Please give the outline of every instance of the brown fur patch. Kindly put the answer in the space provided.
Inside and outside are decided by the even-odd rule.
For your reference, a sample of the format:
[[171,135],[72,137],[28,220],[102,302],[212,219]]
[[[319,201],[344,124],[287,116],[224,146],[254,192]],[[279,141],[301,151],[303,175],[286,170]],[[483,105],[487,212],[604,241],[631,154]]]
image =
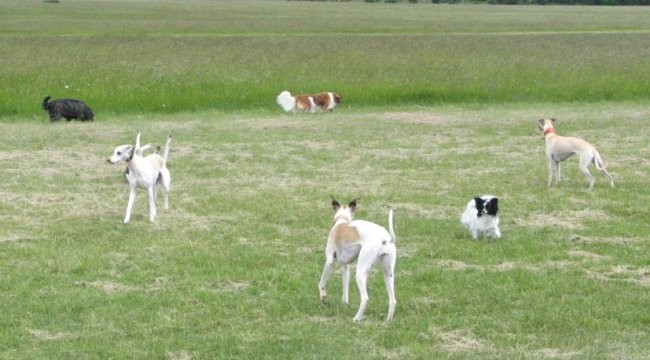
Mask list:
[[[303,94],[295,96],[296,102],[296,109],[303,111],[309,111],[311,108],[310,96],[313,100],[314,104],[322,110],[327,110],[330,105],[330,97],[328,92],[323,92],[315,94]],[[332,93],[335,103],[337,104],[341,102],[341,96],[337,93]]]
[[335,246],[339,249],[350,243],[357,241],[360,237],[355,227],[350,226],[347,224],[338,224],[333,227],[330,233],[330,235],[334,241]]

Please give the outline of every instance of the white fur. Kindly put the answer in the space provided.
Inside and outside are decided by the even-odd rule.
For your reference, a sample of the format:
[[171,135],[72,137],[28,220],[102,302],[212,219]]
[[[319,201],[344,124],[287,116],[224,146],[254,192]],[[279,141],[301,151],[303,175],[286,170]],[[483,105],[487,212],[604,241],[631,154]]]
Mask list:
[[155,198],[158,184],[162,185],[164,190],[164,209],[169,209],[168,196],[170,191],[171,181],[170,173],[166,166],[171,140],[171,134],[168,135],[164,151],[162,157],[156,153],[143,157],[143,152],[151,146],[150,143],[140,147],[140,133],[137,133],[135,146],[129,145],[121,145],[115,148],[113,154],[108,160],[109,163],[114,164],[123,161],[127,162],[127,169],[125,176],[130,188],[130,192],[124,221],[125,225],[129,222],[133,205],[135,200],[136,188],[139,187],[147,190],[149,199],[150,221],[154,221],[156,214]]
[[[281,106],[283,110],[287,112],[292,111],[296,111],[295,104],[296,106],[296,101],[294,97],[291,95],[289,91],[282,91],[284,92],[280,93],[276,99],[276,102]],[[312,103],[313,105],[313,100]]]
[[[469,231],[473,239],[476,240],[482,235],[498,238],[502,237],[498,226],[499,224],[499,219],[498,214],[494,216],[488,215],[487,213],[483,213],[481,217],[478,217],[478,212],[475,199],[471,199],[467,204],[465,210],[461,216],[461,222]],[[489,200],[495,198],[493,195],[484,195],[480,197],[485,200]]]
[[[393,209],[390,210],[388,219],[389,231],[374,223],[362,220],[352,220],[352,213],[356,207],[356,201],[351,202],[349,206],[339,206],[335,199],[332,204],[335,210],[334,223],[329,234],[325,253],[326,261],[319,284],[320,298],[323,303],[328,303],[326,285],[336,260],[342,263],[342,271],[343,293],[342,300],[344,304],[348,304],[350,264],[357,259],[356,274],[356,280],[360,294],[360,306],[354,318],[356,322],[363,320],[366,307],[368,302],[367,279],[374,265],[378,262],[382,263],[384,279],[389,299],[389,308],[386,321],[392,320],[396,305],[394,286],[394,273],[397,254],[395,245],[396,239],[393,227]],[[359,235],[343,241],[337,232],[337,226],[341,226]]]

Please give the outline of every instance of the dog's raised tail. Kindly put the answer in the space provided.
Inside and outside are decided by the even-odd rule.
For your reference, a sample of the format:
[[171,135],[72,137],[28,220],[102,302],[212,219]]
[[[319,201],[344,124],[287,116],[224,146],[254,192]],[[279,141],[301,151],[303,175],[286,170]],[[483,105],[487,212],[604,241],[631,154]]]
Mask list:
[[295,105],[296,101],[289,91],[283,91],[277,96],[276,101],[282,108],[283,110],[287,112],[292,111],[295,109]]
[[396,236],[394,231],[393,220],[393,210],[392,207],[389,211],[388,223],[389,225],[389,233],[391,238],[391,242],[394,243],[396,243]]
[[163,162],[166,163],[169,153],[172,137],[171,133],[169,133],[166,142],[165,147],[163,153]]
[[49,110],[49,100],[51,97],[52,96],[48,96],[43,99],[42,106],[44,110]]

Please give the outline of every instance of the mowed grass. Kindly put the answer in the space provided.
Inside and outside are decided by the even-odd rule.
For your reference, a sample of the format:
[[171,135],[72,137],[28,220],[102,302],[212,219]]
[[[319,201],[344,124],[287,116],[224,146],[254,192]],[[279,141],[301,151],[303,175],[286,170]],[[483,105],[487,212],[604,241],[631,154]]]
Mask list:
[[[650,264],[648,258],[648,158],[648,8],[452,6],[276,1],[62,1],[59,5],[10,0],[0,3],[0,95],[0,223],[0,359],[131,359],[293,358],[642,359],[650,357]],[[388,301],[379,270],[369,281],[370,302],[364,323],[352,322],[360,300],[353,280],[350,306],[341,305],[341,277],[334,274],[329,282],[330,305],[321,305],[317,289],[331,217],[330,194],[345,202],[359,197],[358,217],[386,226],[388,209],[394,207],[398,252],[396,283],[398,305],[394,322],[384,323]],[[129,190],[122,180],[123,166],[105,162],[115,145],[131,143],[139,130],[143,141],[161,145],[169,131],[174,135],[169,163],[172,174],[171,210],[149,223],[145,192],[139,191],[130,225],[122,225]],[[543,142],[535,124],[539,117],[557,117],[558,134],[585,137],[599,149],[617,186],[612,190],[599,174],[591,192],[572,158],[563,166],[564,183],[547,189]],[[486,192],[500,197],[502,239],[472,241],[458,220],[469,198]],[[331,114],[283,114],[273,100],[284,89],[295,91],[341,90],[345,102]],[[94,123],[49,123],[39,103],[46,96],[84,98],[97,112]]]
[[[643,199],[648,196],[648,106],[627,103],[603,104],[415,107],[350,110],[343,108],[333,113],[306,115],[214,112],[115,117],[89,123],[2,122],[0,128],[5,137],[0,145],[0,215],[3,225],[0,231],[0,358],[356,358],[362,355],[368,358],[647,358],[650,354],[649,316],[648,209]],[[350,306],[340,304],[341,278],[334,273],[329,284],[331,305],[320,304],[317,286],[324,260],[324,246],[331,221],[330,194],[342,201],[360,197],[357,217],[386,225],[389,206],[394,208],[399,256],[396,275],[398,306],[394,322],[386,323],[387,299],[380,271],[371,274],[367,320],[357,325],[352,320],[358,305],[358,294],[353,281]],[[173,178],[170,212],[161,211],[155,223],[149,223],[145,192],[139,191],[130,225],[122,224],[129,189],[122,182],[123,166],[105,163],[115,145],[132,142],[136,131],[143,131],[143,141],[161,145],[168,131],[174,135],[169,163]],[[543,142],[535,126],[538,116],[556,115],[558,133],[583,136],[596,144],[617,184],[614,190],[598,175],[594,190],[589,192],[573,158],[564,165],[565,182],[547,189]],[[489,192],[500,197],[502,239],[473,241],[459,223],[460,212],[472,196]]]
[[462,103],[642,100],[650,96],[649,48],[646,43],[650,32],[650,9],[643,7],[558,7],[454,6],[287,1],[199,1],[177,2],[130,1],[63,1],[57,4],[11,0],[0,3],[0,77],[2,81],[0,115],[40,116],[40,103],[44,96],[82,98],[101,116],[114,114],[208,110],[255,110],[273,106],[274,99],[283,89],[298,92],[339,91],[350,106]]

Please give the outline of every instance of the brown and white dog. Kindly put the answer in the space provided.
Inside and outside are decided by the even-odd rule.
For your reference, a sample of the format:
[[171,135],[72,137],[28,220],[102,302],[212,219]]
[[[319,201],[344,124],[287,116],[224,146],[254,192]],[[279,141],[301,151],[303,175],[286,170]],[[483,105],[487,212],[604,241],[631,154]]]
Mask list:
[[304,94],[292,96],[289,91],[284,91],[277,96],[276,101],[286,112],[308,111],[312,113],[320,111],[331,111],[343,100],[339,93],[333,92],[323,92],[315,94]]
[[547,159],[548,175],[548,187],[550,187],[552,182],[554,164],[556,169],[556,183],[560,182],[560,163],[576,153],[579,157],[579,168],[581,173],[586,177],[589,184],[590,191],[596,181],[587,168],[592,162],[600,172],[609,182],[612,188],[615,186],[613,180],[607,171],[600,155],[593,145],[582,139],[574,137],[568,137],[557,135],[554,128],[555,119],[538,119],[538,129],[543,132],[543,136],[545,140],[545,151]]
[[388,223],[389,227],[388,231],[383,227],[374,223],[362,220],[352,220],[352,214],[356,209],[356,199],[351,201],[348,205],[341,206],[339,202],[332,197],[332,206],[335,212],[333,224],[330,230],[325,251],[326,261],[319,284],[320,298],[323,303],[328,303],[326,285],[336,260],[342,263],[342,281],[343,303],[348,305],[349,276],[350,272],[349,264],[357,259],[356,274],[356,280],[360,294],[360,306],[354,318],[356,322],[363,320],[368,298],[366,283],[369,275],[375,263],[381,262],[389,300],[389,307],[386,321],[392,320],[396,305],[396,301],[394,289],[394,273],[397,254],[395,245],[396,239],[393,227],[393,209],[389,211]]

